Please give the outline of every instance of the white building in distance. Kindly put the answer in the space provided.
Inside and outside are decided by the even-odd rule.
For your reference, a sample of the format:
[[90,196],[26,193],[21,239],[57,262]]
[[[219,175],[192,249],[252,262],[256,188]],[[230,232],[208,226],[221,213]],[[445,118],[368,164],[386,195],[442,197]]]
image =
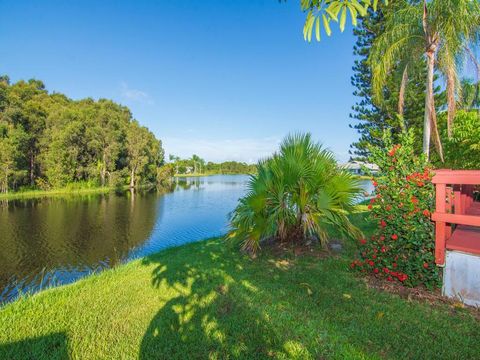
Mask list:
[[369,163],[357,161],[351,161],[341,166],[345,169],[351,173],[357,175],[366,175],[364,169],[366,169],[372,173],[374,175],[375,175],[379,172],[379,168],[377,165]]

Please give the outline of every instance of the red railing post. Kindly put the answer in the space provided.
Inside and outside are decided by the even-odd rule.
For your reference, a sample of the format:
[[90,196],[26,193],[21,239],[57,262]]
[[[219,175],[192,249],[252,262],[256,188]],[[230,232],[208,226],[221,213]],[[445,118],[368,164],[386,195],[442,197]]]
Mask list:
[[455,214],[463,214],[462,208],[461,193],[461,189],[460,185],[456,184],[454,186],[454,210]]
[[[442,266],[445,264],[445,259],[446,231],[446,223],[443,221],[436,221],[435,226],[435,261],[437,265]],[[446,213],[446,184],[442,183],[436,183],[436,213]]]
[[[447,199],[445,212],[451,214],[452,212],[454,195],[453,194],[453,187],[449,185],[446,189],[446,201]],[[448,223],[446,223],[445,237],[448,239],[451,237],[452,233],[452,224]]]

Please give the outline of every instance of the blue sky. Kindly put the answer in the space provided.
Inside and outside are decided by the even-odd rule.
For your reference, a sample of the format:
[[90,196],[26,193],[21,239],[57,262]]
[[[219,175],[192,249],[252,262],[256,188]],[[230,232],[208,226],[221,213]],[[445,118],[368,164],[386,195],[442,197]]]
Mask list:
[[356,132],[348,127],[350,107],[355,101],[350,83],[353,62],[352,49],[354,40],[349,27],[342,35],[337,29],[331,38],[323,37],[321,42],[308,44],[303,40],[302,29],[304,17],[298,0],[283,2],[271,0],[100,1],[34,1],[4,0],[0,3],[0,74],[8,74],[12,80],[35,78],[43,80],[49,90],[61,92],[74,99],[87,97],[112,99],[130,107],[135,118],[148,127],[163,141],[166,152],[189,157],[193,152],[211,161],[236,160],[252,162],[273,152],[284,135],[296,131],[309,131],[342,161],[347,160],[349,144],[357,138]]

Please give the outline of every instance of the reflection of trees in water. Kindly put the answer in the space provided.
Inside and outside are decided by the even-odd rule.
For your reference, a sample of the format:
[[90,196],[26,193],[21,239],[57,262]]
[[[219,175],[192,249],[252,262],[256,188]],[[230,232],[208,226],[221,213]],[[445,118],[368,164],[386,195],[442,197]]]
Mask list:
[[177,176],[175,183],[174,182],[175,188],[175,189],[179,188],[185,190],[189,190],[193,188],[196,189],[200,189],[202,183],[201,179],[197,178],[183,178],[179,179]]
[[0,209],[0,227],[2,235],[0,239],[0,264],[0,294],[7,283],[15,279],[29,278],[37,284],[42,281],[42,273],[54,269],[66,270],[60,276],[75,277],[75,270],[84,271],[106,266],[113,266],[126,257],[129,251],[149,238],[157,218],[158,204],[159,197],[155,194],[127,194],[122,196],[114,195],[101,195],[38,199],[26,201],[10,201],[8,206]]

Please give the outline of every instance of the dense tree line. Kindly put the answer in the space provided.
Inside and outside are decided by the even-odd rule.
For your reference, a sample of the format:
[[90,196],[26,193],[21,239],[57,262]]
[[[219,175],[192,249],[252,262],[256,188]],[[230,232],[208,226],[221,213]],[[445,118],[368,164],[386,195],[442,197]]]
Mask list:
[[229,161],[224,162],[220,163],[207,162],[205,169],[210,172],[214,173],[225,174],[251,174],[256,172],[257,168],[255,164],[248,164],[243,162]]
[[186,159],[182,159],[179,157],[174,155],[170,155],[169,158],[171,162],[172,169],[174,174],[216,174],[250,174],[256,172],[256,165],[247,164],[243,162],[229,161],[219,163],[207,162],[205,160],[194,154],[191,158]]
[[73,100],[60,93],[49,93],[42,82],[37,80],[21,81],[12,84],[7,76],[1,76],[0,81],[0,192],[6,192],[24,187],[45,189],[62,187],[72,183],[87,182],[91,185],[106,186],[130,185],[134,187],[141,183],[156,182],[157,168],[162,165],[164,154],[161,142],[147,129],[134,120],[129,109],[110,100],[102,99],[96,101],[92,99]]

